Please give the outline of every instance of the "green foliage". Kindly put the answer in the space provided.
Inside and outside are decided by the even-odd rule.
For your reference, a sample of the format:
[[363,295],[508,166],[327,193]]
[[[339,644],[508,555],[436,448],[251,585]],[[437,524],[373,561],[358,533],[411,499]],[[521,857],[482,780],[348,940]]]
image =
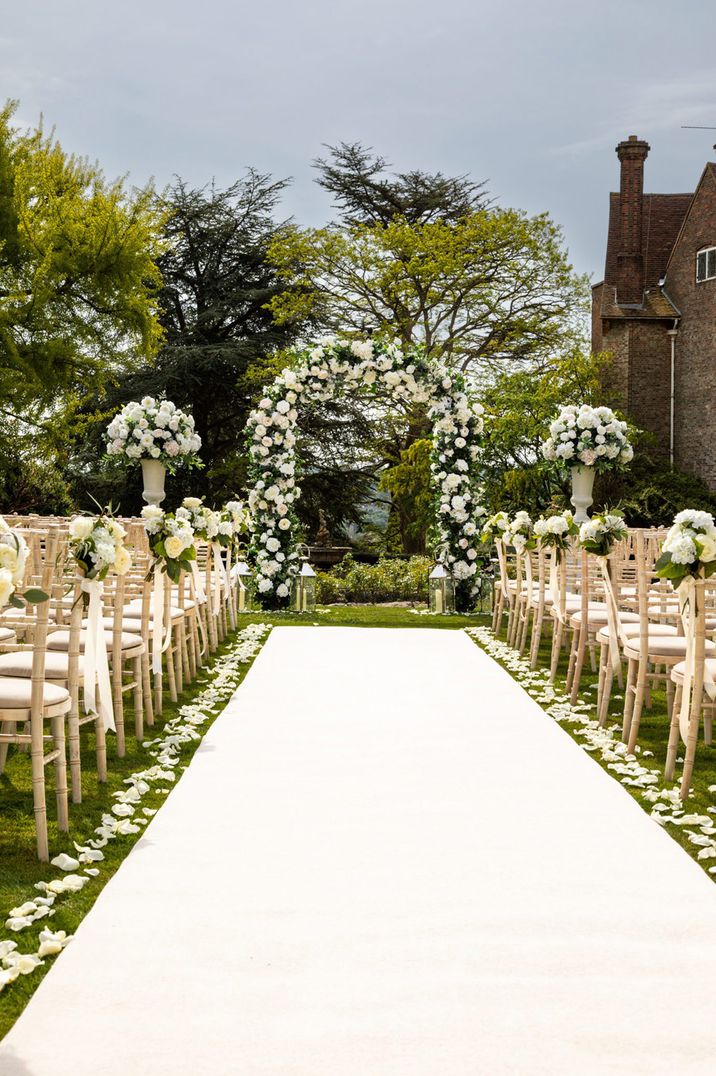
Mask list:
[[481,208],[453,221],[442,217],[414,223],[398,216],[385,223],[311,229],[288,225],[273,238],[268,254],[288,288],[272,300],[272,309],[280,322],[309,317],[320,325],[343,334],[364,335],[366,331],[397,334],[403,344],[423,343],[429,353],[453,364],[485,363],[500,360],[534,360],[562,352],[583,330],[576,320],[586,312],[588,282],[574,274],[563,248],[560,229],[544,214],[531,218],[513,209]]
[[624,474],[611,476],[598,482],[594,493],[600,504],[616,504],[623,513],[629,525],[635,527],[670,526],[676,514],[686,508],[708,511],[716,515],[716,494],[699,479],[669,467],[645,438],[642,450],[637,452],[632,465]]
[[429,531],[434,523],[434,497],[430,467],[432,440],[423,438],[415,441],[400,453],[400,462],[384,471],[380,480],[380,489],[390,492],[392,499],[392,508],[399,528],[404,552],[421,552],[425,550]]
[[157,237],[160,218],[151,188],[127,193],[122,180],[108,182],[98,167],[65,152],[53,134],[46,135],[42,128],[25,132],[11,126],[15,103],[8,103],[0,113],[0,370],[0,390],[15,410],[30,398],[52,401],[58,388],[75,388],[90,379],[97,383],[138,355],[151,356],[156,350],[161,333],[156,308],[156,290],[160,280],[155,261],[160,251]]
[[[126,370],[105,393],[88,397],[82,404],[72,470],[78,487],[84,487],[88,472],[92,472],[108,417],[131,399],[165,396],[192,414],[202,441],[201,458],[205,466],[200,483],[210,502],[219,503],[232,497],[245,483],[246,474],[243,439],[247,415],[263,385],[281,368],[280,353],[292,340],[298,327],[292,324],[277,326],[266,306],[283,289],[276,272],[266,261],[266,249],[277,227],[272,216],[286,183],[249,170],[246,177],[224,189],[213,186],[195,189],[178,179],[159,201],[164,224],[162,243],[164,252],[157,261],[163,284],[158,296],[164,344],[155,362],[136,370]],[[121,502],[123,512],[138,509],[141,486],[137,468],[120,477],[102,475],[102,492]],[[183,473],[171,482],[171,506],[196,489],[196,479]]]
[[561,478],[542,458],[540,448],[550,422],[562,404],[585,402],[597,404],[603,400],[603,380],[610,361],[607,355],[591,355],[575,348],[565,355],[544,365],[498,372],[485,387],[482,399],[485,409],[485,427],[483,453],[485,504],[491,511],[504,510],[511,515],[523,508],[535,517],[551,506],[568,506],[569,478]]
[[384,558],[373,564],[358,563],[349,553],[337,567],[330,572],[317,572],[317,596],[319,604],[330,604],[342,602],[375,603],[394,601],[426,602],[428,595],[428,576],[433,566],[432,559],[422,556],[414,556],[408,559],[394,559]]

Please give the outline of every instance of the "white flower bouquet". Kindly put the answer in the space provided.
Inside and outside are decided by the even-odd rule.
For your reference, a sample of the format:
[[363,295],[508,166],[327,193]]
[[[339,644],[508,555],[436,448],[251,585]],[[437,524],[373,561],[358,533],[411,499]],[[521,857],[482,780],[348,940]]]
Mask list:
[[240,501],[233,500],[226,503],[220,514],[219,533],[216,540],[225,548],[238,549],[242,535],[246,534],[250,526],[250,516],[248,511]]
[[9,527],[4,518],[0,516],[0,609],[8,605],[18,609],[24,608],[25,603],[34,604],[49,599],[44,592],[36,588],[28,588],[21,597],[17,592],[24,582],[28,551],[28,546],[21,534]]
[[676,588],[687,576],[708,578],[716,572],[716,528],[713,517],[710,513],[696,510],[686,510],[678,513],[662,547],[662,554],[656,565],[656,572],[659,576],[669,579]]
[[586,403],[581,405],[564,405],[549,429],[550,435],[542,445],[542,454],[546,460],[565,467],[588,466],[599,472],[604,472],[622,467],[633,459],[633,449],[628,438],[628,424],[618,419],[609,407],[592,407]]
[[145,397],[139,402],[128,403],[111,421],[105,434],[108,456],[134,461],[145,459],[156,460],[164,465],[171,474],[180,463],[190,467],[201,466],[197,454],[201,446],[201,439],[195,431],[194,420],[192,416],[180,410],[170,401]]
[[186,497],[182,502],[181,507],[177,509],[175,515],[177,519],[188,523],[192,529],[194,537],[206,542],[216,541],[219,533],[220,519],[220,514],[204,505],[202,498],[192,497]]
[[503,540],[506,545],[513,548],[519,553],[535,548],[536,542],[532,519],[526,511],[518,511],[509,522],[503,534]]
[[484,543],[491,543],[497,538],[502,538],[509,525],[509,518],[506,512],[499,511],[488,518],[483,525],[481,531],[481,541]]
[[616,543],[626,540],[628,536],[628,528],[621,513],[614,512],[594,515],[589,521],[582,524],[579,531],[579,544],[588,552],[601,557],[608,557]]
[[83,576],[88,579],[104,580],[110,571],[120,575],[126,574],[132,563],[131,554],[125,544],[126,530],[120,522],[107,513],[97,517],[87,516],[77,516],[69,523],[70,549]]
[[570,540],[578,534],[579,528],[575,521],[571,511],[567,510],[548,517],[541,517],[535,521],[533,529],[535,537],[542,547],[556,549],[558,561],[562,553],[569,548]]
[[179,582],[182,570],[190,571],[192,561],[196,560],[196,549],[194,543],[194,533],[188,521],[170,513],[166,513],[156,505],[148,505],[143,508],[141,513],[147,533],[151,551],[155,559],[173,582]]

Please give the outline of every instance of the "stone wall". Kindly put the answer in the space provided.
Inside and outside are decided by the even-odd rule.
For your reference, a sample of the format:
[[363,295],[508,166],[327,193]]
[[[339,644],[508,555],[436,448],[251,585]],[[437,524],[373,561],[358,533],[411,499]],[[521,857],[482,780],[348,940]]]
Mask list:
[[664,288],[681,313],[676,346],[676,391],[675,404],[676,462],[679,467],[704,479],[712,488],[716,488],[716,333],[716,279],[696,284],[696,254],[699,249],[716,244],[716,166],[708,165],[703,175],[668,266]]

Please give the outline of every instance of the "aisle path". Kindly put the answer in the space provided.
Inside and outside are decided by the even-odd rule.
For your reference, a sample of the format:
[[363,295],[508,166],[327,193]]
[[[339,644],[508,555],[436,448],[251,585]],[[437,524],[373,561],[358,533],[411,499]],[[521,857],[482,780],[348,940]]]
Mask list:
[[1,1076],[459,1076],[714,1073],[713,1001],[716,984],[716,890],[706,876],[571,739],[460,631],[284,628],[275,630],[233,701],[213,726],[186,774],[100,899],[0,1050]]

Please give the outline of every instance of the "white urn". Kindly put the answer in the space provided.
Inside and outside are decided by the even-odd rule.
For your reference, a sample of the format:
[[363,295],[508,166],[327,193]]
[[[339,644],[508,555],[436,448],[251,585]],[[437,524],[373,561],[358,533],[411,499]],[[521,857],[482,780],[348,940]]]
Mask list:
[[144,489],[143,488],[143,499],[149,505],[160,505],[165,497],[165,486],[166,466],[157,459],[145,458],[140,460],[142,468]]
[[571,502],[575,509],[574,518],[576,523],[581,524],[588,521],[589,517],[587,511],[593,500],[593,489],[595,472],[593,467],[584,465],[571,467],[572,494]]

